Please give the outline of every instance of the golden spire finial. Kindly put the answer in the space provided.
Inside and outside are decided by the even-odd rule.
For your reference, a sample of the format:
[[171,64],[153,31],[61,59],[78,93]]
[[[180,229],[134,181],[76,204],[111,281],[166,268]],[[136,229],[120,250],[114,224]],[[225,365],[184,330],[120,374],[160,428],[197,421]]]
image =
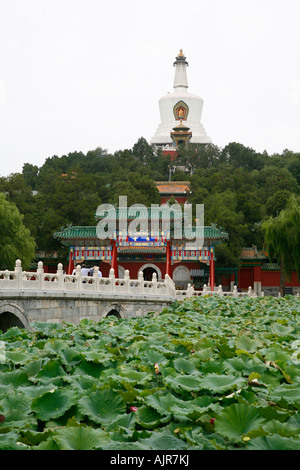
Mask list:
[[181,57],[185,54],[183,54],[183,50],[181,49],[180,48],[179,57]]

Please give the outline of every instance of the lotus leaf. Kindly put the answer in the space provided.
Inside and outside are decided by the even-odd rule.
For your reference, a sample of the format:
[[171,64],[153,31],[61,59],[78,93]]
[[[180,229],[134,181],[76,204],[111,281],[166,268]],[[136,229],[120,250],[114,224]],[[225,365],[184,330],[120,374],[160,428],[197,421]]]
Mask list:
[[141,439],[139,442],[142,444],[144,449],[163,450],[183,450],[188,447],[187,443],[180,439],[176,437],[168,430],[162,430],[164,431],[156,432],[158,431],[152,433],[151,437],[145,439]]
[[200,380],[200,388],[208,390],[214,393],[222,393],[226,391],[231,390],[242,387],[247,382],[244,378],[233,375],[217,374],[212,373],[208,374]]
[[82,413],[87,416],[96,423],[101,423],[106,422],[108,423],[119,415],[125,413],[126,409],[126,405],[123,399],[118,393],[113,391],[109,389],[99,389],[92,393],[88,396],[83,396],[79,401],[79,408]]
[[166,417],[159,414],[154,408],[147,406],[143,406],[138,408],[137,412],[136,413],[137,421],[143,428],[150,429],[150,430],[159,427],[160,424],[167,421]]
[[64,449],[143,450],[170,450],[299,449],[300,437],[300,360],[300,299],[292,296],[280,297],[233,297],[216,295],[191,298],[175,302],[160,313],[150,313],[144,317],[124,318],[109,317],[94,321],[86,318],[76,325],[66,323],[34,322],[31,329],[11,328],[5,333],[0,333],[1,351],[0,374],[0,449],[59,450]]
[[55,432],[53,439],[57,445],[59,450],[89,450],[97,448],[100,448],[104,445],[109,443],[110,439],[109,434],[100,429],[95,429],[90,427],[82,426],[77,427],[66,427],[62,429]]
[[195,391],[199,390],[200,386],[200,377],[195,375],[178,375],[175,377],[166,377],[165,381],[167,386],[175,390],[179,390],[181,389],[189,391]]
[[290,437],[283,437],[279,435],[269,435],[271,436],[256,437],[258,438],[251,439],[247,445],[247,449],[252,450],[289,450],[291,451],[300,450],[300,439],[294,439]]
[[45,393],[39,397],[35,398],[32,402],[31,409],[35,412],[37,416],[40,420],[45,421],[52,419],[57,418],[63,415],[72,405],[76,403],[77,398],[77,394],[71,390],[66,389],[62,390],[56,390],[50,391]]
[[241,440],[243,436],[254,429],[258,429],[265,423],[265,419],[261,416],[255,407],[243,404],[232,404],[226,408],[216,417],[215,426],[216,431],[223,436],[235,441]]

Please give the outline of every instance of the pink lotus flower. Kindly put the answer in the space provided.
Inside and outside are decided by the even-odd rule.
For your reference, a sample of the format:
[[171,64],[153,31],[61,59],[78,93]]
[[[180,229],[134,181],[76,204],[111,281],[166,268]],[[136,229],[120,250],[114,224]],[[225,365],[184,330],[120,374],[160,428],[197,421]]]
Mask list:
[[139,409],[137,407],[133,406],[131,406],[130,409],[131,412],[135,412]]
[[156,362],[154,367],[155,369],[155,373],[158,374],[159,372],[159,367],[157,363]]
[[214,424],[214,422],[216,418],[212,418],[211,420],[210,418],[210,422],[213,426]]

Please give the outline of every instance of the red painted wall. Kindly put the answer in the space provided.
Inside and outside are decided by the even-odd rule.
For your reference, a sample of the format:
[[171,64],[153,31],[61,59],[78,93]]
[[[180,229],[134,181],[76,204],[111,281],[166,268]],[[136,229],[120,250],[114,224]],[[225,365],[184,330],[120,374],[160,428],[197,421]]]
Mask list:
[[298,273],[297,272],[293,272],[291,277],[291,281],[286,281],[286,286],[292,286],[299,287],[300,285],[300,281],[298,275]]
[[[145,264],[151,264],[156,265],[160,270],[162,275],[162,279],[164,279],[166,272],[166,265],[165,261],[159,262],[154,262],[151,260],[145,260],[144,261],[134,262],[130,262],[126,263],[118,262],[118,265],[124,268],[129,270],[130,278],[133,279],[137,279],[139,269]],[[180,265],[186,266],[189,270],[194,269],[198,269],[200,265],[196,262],[184,262],[178,263],[171,265],[171,277],[173,276],[173,272],[176,267]],[[109,277],[110,265],[111,264],[102,262],[100,266],[100,270],[103,277]]]
[[279,286],[280,282],[280,272],[278,271],[262,271],[262,286]]
[[238,283],[240,288],[248,289],[249,286],[254,287],[254,274],[253,267],[243,267],[245,268],[241,268],[238,273]]
[[178,155],[177,151],[175,150],[164,150],[163,153],[163,155],[170,155],[171,159],[172,162]]
[[[262,286],[279,286],[280,284],[280,271],[262,271]],[[289,282],[287,279],[285,285],[291,287],[289,286],[299,287],[300,283],[298,277],[297,272],[293,272],[291,276],[291,280]]]

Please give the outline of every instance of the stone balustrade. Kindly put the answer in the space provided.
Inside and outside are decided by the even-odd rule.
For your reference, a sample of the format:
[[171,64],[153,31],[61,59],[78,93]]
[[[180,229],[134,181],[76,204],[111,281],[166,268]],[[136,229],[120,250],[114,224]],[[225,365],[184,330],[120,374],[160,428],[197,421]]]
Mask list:
[[138,279],[131,279],[127,269],[123,279],[116,278],[113,269],[110,269],[109,277],[99,277],[98,267],[95,269],[93,276],[82,276],[80,264],[76,268],[76,273],[73,275],[65,274],[61,263],[58,264],[57,273],[45,273],[43,267],[43,263],[40,261],[36,272],[23,271],[21,261],[17,259],[14,271],[5,270],[0,272],[0,290],[41,291],[47,292],[52,291],[61,291],[78,293],[129,294],[136,295],[140,294],[161,297],[170,297],[175,298],[175,285],[172,279],[166,274],[164,281],[158,281],[155,272],[151,281],[144,280],[142,271],[139,274]]
[[36,272],[22,271],[21,260],[17,260],[14,271],[0,271],[0,330],[5,331],[13,326],[28,327],[35,321],[78,323],[85,317],[97,321],[106,316],[113,315],[120,318],[145,316],[150,312],[160,312],[174,302],[203,295],[228,295],[236,297],[247,295],[257,297],[250,287],[247,292],[238,292],[236,285],[232,292],[224,292],[221,286],[217,287],[213,292],[205,285],[202,291],[197,291],[189,284],[187,290],[177,290],[173,281],[167,274],[164,280],[158,281],[155,273],[151,281],[144,280],[143,273],[139,274],[138,279],[131,279],[127,269],[123,279],[115,278],[114,269],[110,270],[109,277],[100,277],[96,269],[93,276],[83,276],[79,265],[74,275],[64,274],[62,265],[58,264],[56,273],[44,273],[43,263],[39,262]]
[[[176,299],[181,300],[185,298],[209,295],[229,296],[236,297],[241,297],[246,295],[252,297],[257,297],[257,295],[254,291],[250,286],[246,292],[239,292],[236,285],[234,286],[233,291],[228,292],[228,291],[224,292],[222,286],[220,285],[213,291],[204,283],[203,290],[199,291],[194,290],[193,286],[189,283],[186,290],[176,290]],[[262,291],[261,296],[265,295]]]
[[[23,271],[21,261],[17,259],[14,271],[5,270],[0,272],[0,292],[4,290],[35,291],[51,292],[52,291],[63,291],[72,293],[119,294],[128,294],[139,297],[140,293],[144,296],[156,296],[159,298],[167,297],[176,300],[182,300],[186,298],[195,297],[206,295],[214,295],[238,297],[246,296],[255,297],[258,295],[250,286],[246,292],[239,292],[236,285],[231,292],[223,291],[221,284],[213,291],[205,284],[202,291],[195,290],[190,283],[186,290],[176,290],[174,282],[167,274],[164,280],[158,281],[155,272],[151,281],[144,280],[142,271],[140,272],[137,279],[130,279],[129,269],[125,271],[124,278],[116,278],[113,269],[110,269],[109,277],[99,277],[98,268],[95,268],[93,276],[82,276],[80,264],[76,268],[76,273],[73,275],[65,274],[61,263],[58,264],[57,273],[45,273],[43,267],[43,263],[39,261],[37,272]],[[259,295],[264,296],[263,291]]]

